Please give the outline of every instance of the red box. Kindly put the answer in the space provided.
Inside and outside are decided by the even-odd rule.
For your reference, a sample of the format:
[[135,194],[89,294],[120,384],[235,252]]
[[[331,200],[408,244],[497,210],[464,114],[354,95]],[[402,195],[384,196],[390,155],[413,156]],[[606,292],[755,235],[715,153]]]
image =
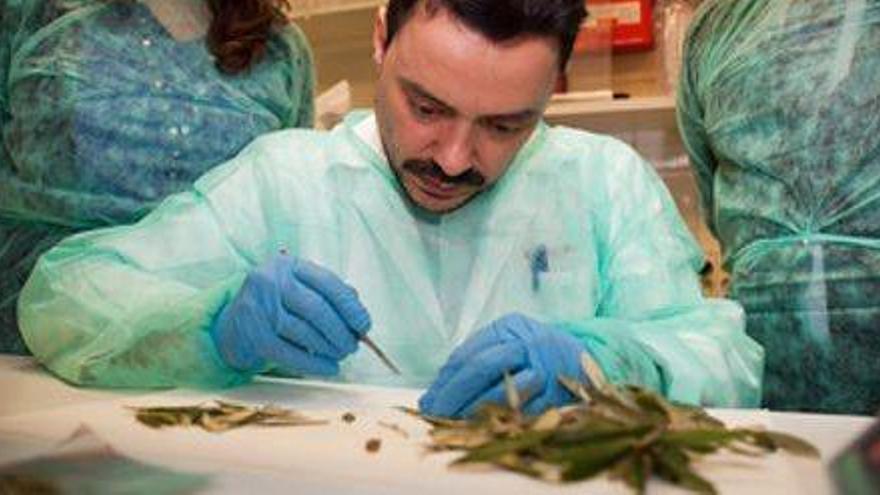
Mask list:
[[623,52],[644,51],[652,49],[654,45],[653,26],[653,0],[588,0],[586,4],[588,12],[588,17],[581,29],[575,45],[577,51],[595,51],[596,30],[601,24],[612,23],[611,44],[614,52]]

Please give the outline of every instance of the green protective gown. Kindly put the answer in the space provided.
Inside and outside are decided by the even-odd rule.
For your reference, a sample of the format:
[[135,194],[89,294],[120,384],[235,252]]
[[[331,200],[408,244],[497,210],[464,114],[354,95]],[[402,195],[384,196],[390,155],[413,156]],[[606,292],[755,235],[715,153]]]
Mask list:
[[747,332],[766,348],[764,404],[773,409],[872,414],[880,408],[880,0],[718,0],[705,3],[694,19],[685,47],[685,60],[679,95],[679,120],[696,174],[709,223],[723,247],[725,267],[731,273],[731,297],[742,303],[747,313]]
[[[80,230],[135,221],[168,195],[188,188],[192,182],[212,167],[233,157],[257,135],[287,127],[310,127],[313,117],[313,80],[311,54],[305,38],[293,24],[273,30],[264,57],[246,72],[232,76],[221,74],[201,36],[184,41],[174,37],[143,2],[129,0],[0,0],[0,352],[26,352],[16,327],[15,311],[18,294],[38,256],[64,237]],[[197,0],[175,2],[197,5]]]
[[357,289],[373,320],[370,337],[403,369],[403,378],[396,378],[365,346],[341,363],[341,380],[364,383],[423,386],[431,382],[453,349],[486,323],[514,311],[566,328],[598,349],[597,359],[612,381],[643,384],[684,402],[718,405],[757,405],[763,350],[745,335],[742,309],[732,301],[703,299],[696,274],[704,259],[658,176],[634,151],[614,139],[563,128],[539,127],[499,182],[457,211],[439,217],[414,212],[383,156],[373,114],[354,113],[331,132],[284,131],[261,137],[234,159],[200,179],[192,192],[173,196],[138,224],[81,234],[67,239],[41,258],[22,294],[20,323],[29,348],[54,372],[73,383],[106,386],[228,385],[249,379],[221,365],[208,332],[220,308],[235,295],[249,269],[281,250],[328,267]]

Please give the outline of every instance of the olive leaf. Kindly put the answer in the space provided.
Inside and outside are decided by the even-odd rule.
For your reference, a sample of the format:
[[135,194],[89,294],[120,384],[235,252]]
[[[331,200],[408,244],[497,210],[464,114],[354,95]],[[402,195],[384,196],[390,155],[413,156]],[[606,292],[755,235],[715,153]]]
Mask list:
[[560,383],[570,391],[575,400],[574,404],[548,410],[534,418],[522,413],[523,391],[517,391],[509,375],[503,379],[508,404],[486,404],[470,420],[452,420],[421,415],[415,409],[399,408],[404,412],[421,418],[431,425],[429,449],[435,451],[459,451],[463,453],[452,465],[487,464],[550,482],[571,482],[590,478],[602,473],[629,486],[635,493],[644,493],[649,480],[656,477],[698,493],[714,494],[716,490],[711,483],[697,473],[694,464],[700,457],[722,451],[751,456],[762,455],[780,450],[796,455],[818,457],[818,451],[807,442],[788,434],[757,429],[727,428],[724,423],[698,407],[675,404],[652,391],[636,386],[616,386],[607,382],[592,359],[584,359],[582,365],[589,382],[581,383],[566,377],[559,377]]
[[327,424],[327,421],[311,419],[297,412],[273,406],[251,407],[217,400],[212,403],[189,406],[155,407],[128,407],[135,412],[136,420],[149,427],[154,428],[196,426],[210,432],[221,432],[244,426],[301,426]]

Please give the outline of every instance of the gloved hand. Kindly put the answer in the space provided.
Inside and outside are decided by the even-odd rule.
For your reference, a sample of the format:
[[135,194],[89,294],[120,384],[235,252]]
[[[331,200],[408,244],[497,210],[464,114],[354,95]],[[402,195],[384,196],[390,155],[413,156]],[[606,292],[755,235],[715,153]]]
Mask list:
[[505,371],[510,375],[524,403],[523,412],[530,415],[536,415],[551,407],[560,406],[572,401],[575,397],[557,381],[559,375],[587,383],[581,364],[581,354],[587,350],[576,338],[561,330],[538,322],[520,314],[510,314],[495,321],[480,330],[454,351],[427,392],[420,398],[419,406],[422,413],[434,416],[460,418],[471,417],[482,403],[490,402],[506,404],[504,377]]
[[370,316],[359,300],[357,293],[334,274],[318,265],[280,253],[255,268],[248,276],[236,296],[221,312],[212,329],[212,338],[222,358],[230,367],[247,372],[263,371],[269,364],[287,374],[336,375],[339,370],[338,362],[356,350],[359,337],[367,332],[371,324]]

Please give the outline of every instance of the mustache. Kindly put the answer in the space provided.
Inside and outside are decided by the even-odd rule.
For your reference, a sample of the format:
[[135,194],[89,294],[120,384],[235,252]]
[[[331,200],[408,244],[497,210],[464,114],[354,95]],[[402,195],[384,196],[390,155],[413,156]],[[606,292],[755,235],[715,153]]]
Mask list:
[[429,160],[411,159],[404,161],[402,168],[415,175],[434,178],[448,184],[459,185],[467,185],[476,187],[480,187],[484,185],[486,181],[485,177],[474,169],[470,169],[463,173],[457,176],[449,176],[443,170],[434,160]]

